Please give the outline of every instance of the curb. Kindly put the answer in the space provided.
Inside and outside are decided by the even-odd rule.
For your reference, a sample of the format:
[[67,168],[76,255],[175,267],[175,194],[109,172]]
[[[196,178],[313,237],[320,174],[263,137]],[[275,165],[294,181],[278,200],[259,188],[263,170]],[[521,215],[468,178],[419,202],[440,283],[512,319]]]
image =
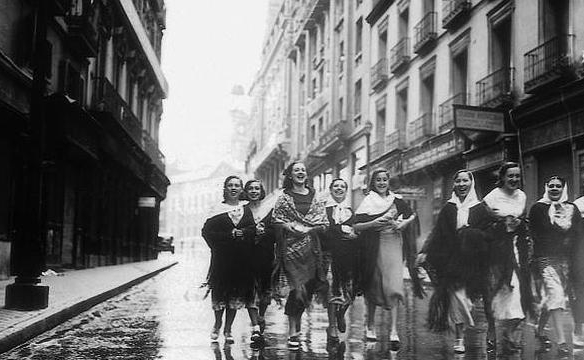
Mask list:
[[47,316],[32,323],[0,339],[0,355],[18,346],[43,333],[72,318],[102,302],[122,293],[128,289],[170,268],[179,263],[176,261],[109,290],[66,307],[66,308],[47,314]]

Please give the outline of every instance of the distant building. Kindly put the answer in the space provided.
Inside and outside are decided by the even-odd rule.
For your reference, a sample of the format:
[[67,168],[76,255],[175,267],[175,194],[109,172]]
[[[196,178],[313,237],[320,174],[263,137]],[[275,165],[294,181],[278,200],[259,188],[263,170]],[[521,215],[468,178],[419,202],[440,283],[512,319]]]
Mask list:
[[[158,226],[159,203],[166,195],[165,159],[158,147],[158,132],[162,111],[162,99],[167,96],[168,86],[160,66],[162,34],[166,24],[164,0],[46,0],[50,10],[46,40],[42,45],[49,52],[45,60],[49,70],[46,79],[48,90],[45,100],[47,129],[44,169],[44,221],[40,234],[46,265],[50,267],[90,267],[156,258],[155,243]],[[23,185],[26,178],[26,150],[39,144],[28,142],[31,86],[33,71],[35,2],[0,0],[0,123],[0,277],[8,276],[10,260],[26,262],[26,254],[21,253],[17,259],[12,251],[28,224],[21,206],[28,190]]]
[[171,184],[168,188],[167,197],[161,204],[160,221],[160,232],[173,234],[176,246],[192,246],[194,240],[200,237],[203,224],[209,211],[223,200],[223,182],[228,175],[237,175],[243,178],[243,169],[238,169],[223,161],[215,168],[208,167],[189,172],[171,176]]
[[238,162],[238,166],[243,166],[243,165],[247,159],[247,153],[249,146],[252,133],[251,128],[251,122],[249,113],[250,109],[250,98],[245,92],[244,88],[240,85],[236,85],[232,90],[231,95],[231,105],[229,113],[231,120],[231,125],[232,129],[230,145],[231,157]]

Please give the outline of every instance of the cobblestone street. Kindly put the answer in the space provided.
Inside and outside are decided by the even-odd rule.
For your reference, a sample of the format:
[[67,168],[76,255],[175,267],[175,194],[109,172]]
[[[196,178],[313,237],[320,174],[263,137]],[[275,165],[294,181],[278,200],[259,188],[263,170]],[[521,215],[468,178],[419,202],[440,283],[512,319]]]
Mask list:
[[[487,354],[485,347],[485,328],[478,313],[480,324],[474,332],[470,332],[467,338],[467,354],[455,355],[452,350],[452,338],[429,333],[425,327],[427,300],[415,300],[408,295],[407,306],[400,311],[399,331],[403,346],[397,352],[389,350],[388,336],[389,312],[383,311],[378,314],[378,342],[364,342],[364,302],[360,298],[348,314],[350,325],[339,346],[326,349],[326,313],[321,306],[315,306],[303,320],[303,339],[301,351],[291,351],[287,349],[286,340],[287,326],[283,310],[274,304],[268,309],[265,348],[253,351],[249,345],[250,329],[247,311],[239,311],[234,324],[235,343],[231,345],[225,344],[222,336],[219,343],[214,345],[209,342],[209,334],[213,321],[213,316],[208,299],[203,300],[204,292],[199,286],[207,270],[207,253],[205,248],[198,252],[177,254],[180,264],[114,298],[99,305],[25,344],[0,357],[7,360],[26,359],[163,359],[167,360],[198,359],[226,360],[247,359],[485,359],[495,357]],[[533,336],[525,336],[526,345],[523,353],[509,359],[555,359],[555,349],[544,353],[536,353]],[[582,352],[575,352],[574,359],[584,359]],[[533,330],[529,325],[525,334],[532,334]]]

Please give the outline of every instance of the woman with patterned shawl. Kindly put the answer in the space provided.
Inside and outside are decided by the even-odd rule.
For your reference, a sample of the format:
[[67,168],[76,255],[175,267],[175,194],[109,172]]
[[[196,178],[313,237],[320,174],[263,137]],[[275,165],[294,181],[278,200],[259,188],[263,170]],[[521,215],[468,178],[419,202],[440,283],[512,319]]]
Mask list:
[[251,339],[252,343],[262,342],[265,325],[265,321],[264,316],[272,297],[271,288],[271,277],[273,269],[274,255],[274,231],[271,223],[273,202],[269,203],[265,199],[266,194],[262,182],[256,179],[247,181],[244,187],[244,198],[250,202],[245,206],[250,209],[253,215],[255,226],[255,236],[253,252],[254,288],[255,298],[254,305],[247,309],[253,326]]
[[272,221],[276,229],[277,263],[274,274],[279,274],[275,287],[276,295],[287,296],[285,311],[289,321],[289,331],[288,346],[292,349],[298,349],[300,345],[299,341],[301,318],[304,311],[310,304],[314,293],[319,294],[322,299],[326,294],[326,281],[319,237],[329,225],[325,209],[325,201],[316,197],[314,190],[307,185],[308,178],[305,166],[302,162],[293,162],[284,170],[283,192],[278,198],[273,210]]
[[344,333],[346,330],[345,313],[354,300],[356,295],[355,282],[357,270],[358,250],[357,236],[352,226],[354,219],[354,214],[347,197],[348,185],[345,180],[338,178],[331,181],[329,188],[330,193],[326,205],[326,211],[328,219],[330,225],[325,234],[322,245],[327,271],[328,290],[327,303],[329,326],[327,333],[328,343],[335,343],[339,341],[338,332]]
[[[509,162],[502,165],[499,170],[498,186],[486,195],[483,200],[496,219],[493,229],[492,241],[489,245],[489,274],[490,286],[489,293],[491,297],[487,303],[491,305],[493,320],[497,320],[503,327],[502,340],[503,352],[508,353],[520,351],[521,330],[520,326],[527,312],[535,316],[530,283],[531,275],[529,267],[529,239],[527,235],[526,216],[526,194],[520,189],[521,181],[521,170],[518,163]],[[494,333],[494,328],[490,330]]]
[[397,331],[398,304],[404,300],[403,268],[403,240],[402,231],[414,220],[415,215],[405,201],[398,195],[390,191],[389,184],[390,177],[388,171],[384,169],[378,169],[372,173],[369,185],[369,192],[360,205],[356,212],[354,228],[359,234],[359,241],[362,246],[360,263],[361,267],[360,287],[364,294],[367,305],[367,315],[366,338],[373,341],[377,339],[375,329],[375,311],[377,306],[391,310],[391,318],[390,341],[393,348],[400,346]]
[[570,298],[574,309],[574,297],[575,283],[581,280],[577,270],[579,263],[583,261],[576,256],[582,241],[581,215],[577,207],[568,201],[566,180],[557,176],[553,176],[545,183],[545,193],[539,201],[531,207],[529,214],[530,230],[533,241],[533,263],[536,268],[542,296],[542,313],[539,320],[537,335],[543,345],[547,346],[551,343],[544,333],[544,329],[549,319],[557,342],[559,355],[564,356],[569,355],[570,349],[566,342],[563,326],[562,313],[566,308],[566,299]]
[[243,184],[241,179],[236,176],[230,176],[225,179],[223,193],[224,201],[211,211],[202,229],[202,235],[211,250],[211,260],[206,283],[211,293],[212,307],[215,314],[215,322],[210,337],[213,342],[217,342],[222,322],[223,311],[225,311],[225,321],[224,334],[226,343],[234,342],[231,332],[231,327],[238,309],[253,303],[254,298],[252,265],[250,261],[252,253],[255,233],[255,226],[252,213],[240,200]]
[[463,336],[465,327],[475,325],[471,312],[474,301],[487,297],[488,281],[488,244],[490,240],[490,230],[494,219],[485,205],[478,200],[474,184],[474,177],[469,170],[460,170],[455,173],[452,196],[440,211],[433,230],[426,241],[417,261],[427,270],[435,290],[430,300],[428,320],[430,329],[438,332],[454,330],[455,334],[454,352],[464,354],[465,348]]

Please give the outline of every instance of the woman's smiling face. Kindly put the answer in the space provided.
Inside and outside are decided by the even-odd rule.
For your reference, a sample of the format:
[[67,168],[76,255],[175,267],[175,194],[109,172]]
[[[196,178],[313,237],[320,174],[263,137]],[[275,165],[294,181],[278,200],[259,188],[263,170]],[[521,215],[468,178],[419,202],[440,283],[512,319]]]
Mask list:
[[238,178],[233,178],[229,180],[225,186],[225,199],[228,201],[233,201],[238,200],[243,190],[242,187],[241,180]]
[[305,165],[302,163],[296,163],[292,168],[292,170],[290,176],[293,183],[299,185],[304,185],[306,182],[307,178],[307,174]]
[[247,196],[250,201],[256,201],[260,199],[261,195],[261,186],[259,181],[254,181],[247,186],[246,192]]
[[503,178],[503,187],[509,190],[513,191],[519,188],[519,187],[521,183],[521,172],[519,167],[513,167],[508,169],[507,169]]
[[472,183],[471,177],[470,173],[466,172],[460,172],[454,180],[454,191],[457,196],[462,199],[466,198],[470,191]]
[[388,172],[383,171],[376,174],[374,179],[373,186],[373,190],[379,194],[386,194],[389,189],[389,177],[387,173]]
[[331,195],[336,202],[340,203],[345,200],[347,190],[347,186],[345,182],[342,180],[337,179],[332,183],[331,188]]
[[553,179],[549,181],[547,185],[548,193],[550,200],[555,201],[559,201],[562,195],[564,184],[558,179]]

